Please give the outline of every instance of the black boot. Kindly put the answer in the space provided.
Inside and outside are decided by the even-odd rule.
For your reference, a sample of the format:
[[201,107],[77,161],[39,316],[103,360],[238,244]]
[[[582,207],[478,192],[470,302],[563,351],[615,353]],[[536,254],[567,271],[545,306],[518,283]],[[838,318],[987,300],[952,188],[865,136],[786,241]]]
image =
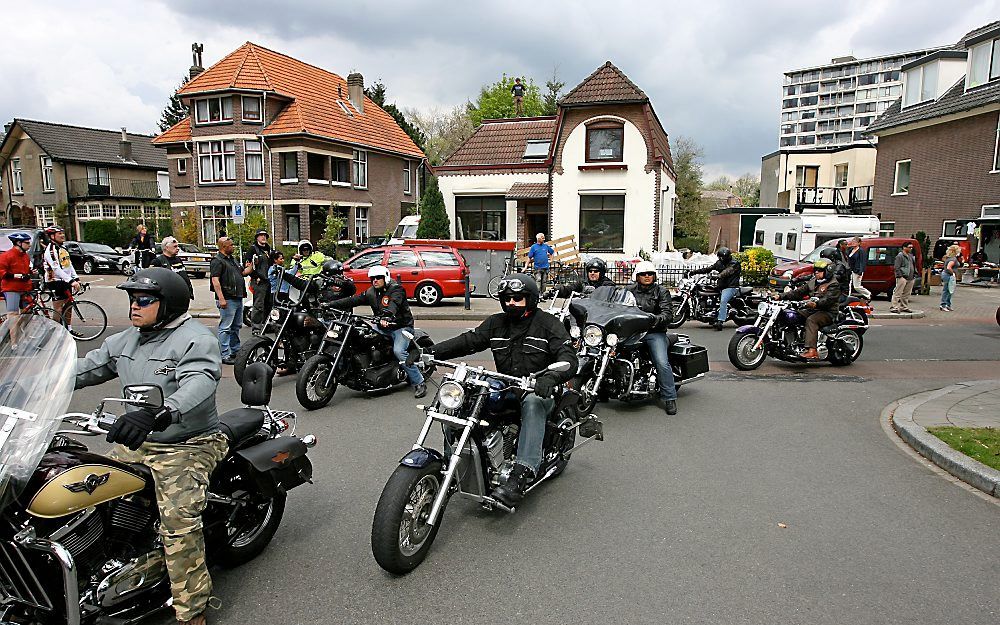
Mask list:
[[718,320],[716,320],[712,325],[715,330],[719,331],[723,330],[723,322]]
[[664,405],[665,411],[667,415],[677,415],[677,405],[676,400],[672,399],[664,400]]
[[498,486],[492,493],[493,497],[508,507],[515,507],[523,498],[525,491],[534,480],[534,472],[531,468],[515,462],[506,481]]
[[418,399],[426,396],[427,390],[426,383],[420,383],[415,386],[414,391],[414,397]]

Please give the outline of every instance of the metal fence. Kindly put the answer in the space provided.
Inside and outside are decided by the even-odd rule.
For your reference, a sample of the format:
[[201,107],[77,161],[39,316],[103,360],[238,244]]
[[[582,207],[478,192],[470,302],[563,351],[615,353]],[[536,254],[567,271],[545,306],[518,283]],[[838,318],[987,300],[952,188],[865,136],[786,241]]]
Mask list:
[[[571,284],[586,281],[586,271],[583,264],[553,264],[549,271],[545,283],[550,286]],[[712,262],[687,265],[674,265],[657,268],[657,282],[667,287],[675,287],[686,272],[711,266]],[[633,283],[634,264],[630,263],[615,263],[608,266],[606,275],[619,286],[625,286]],[[742,271],[741,283],[747,286],[762,286],[766,284],[767,278],[767,272],[758,272]]]

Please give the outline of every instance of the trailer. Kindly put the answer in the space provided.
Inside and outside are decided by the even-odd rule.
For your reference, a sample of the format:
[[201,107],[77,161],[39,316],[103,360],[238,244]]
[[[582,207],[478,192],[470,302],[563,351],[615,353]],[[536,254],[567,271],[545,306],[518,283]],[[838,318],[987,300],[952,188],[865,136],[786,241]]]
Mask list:
[[879,237],[880,221],[875,215],[842,215],[825,212],[817,213],[805,211],[799,214],[764,216],[757,220],[754,235],[754,245],[770,249],[779,261],[797,261],[823,243],[833,239],[856,236],[863,237]]

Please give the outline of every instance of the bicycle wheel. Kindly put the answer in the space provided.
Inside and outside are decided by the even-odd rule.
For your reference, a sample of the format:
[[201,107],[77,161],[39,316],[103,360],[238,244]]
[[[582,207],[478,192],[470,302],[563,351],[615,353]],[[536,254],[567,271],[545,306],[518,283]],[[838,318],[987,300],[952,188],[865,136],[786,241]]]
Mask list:
[[497,300],[499,297],[499,285],[505,276],[495,276],[490,279],[488,286],[488,294],[492,299]]
[[73,337],[79,341],[87,341],[95,339],[103,334],[107,327],[107,316],[104,310],[95,302],[84,300],[75,300],[64,306],[62,322],[64,326],[71,325]]

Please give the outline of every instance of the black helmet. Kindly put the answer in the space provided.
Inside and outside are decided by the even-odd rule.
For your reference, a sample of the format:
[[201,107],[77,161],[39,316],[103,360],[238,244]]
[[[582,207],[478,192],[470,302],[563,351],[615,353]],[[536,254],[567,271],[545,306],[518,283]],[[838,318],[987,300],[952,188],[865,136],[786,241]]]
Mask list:
[[588,274],[587,279],[589,282],[589,273],[592,269],[596,269],[599,273],[601,280],[605,277],[607,270],[607,263],[602,259],[597,257],[589,259],[585,265],[585,272]]
[[526,302],[526,312],[536,310],[540,293],[537,283],[531,276],[521,273],[516,273],[508,276],[500,282],[498,295],[504,312],[508,312],[507,301],[509,297],[519,295],[524,295]]
[[730,262],[732,259],[732,252],[730,248],[723,246],[718,249],[716,253],[718,259],[726,263]]
[[827,247],[820,251],[820,257],[832,261],[837,261],[841,260],[842,256],[839,250],[835,247]]
[[148,293],[156,295],[160,298],[160,307],[156,322],[149,330],[157,330],[189,311],[190,293],[186,283],[179,275],[169,269],[156,267],[142,270],[116,287],[129,293]]
[[343,275],[344,271],[342,262],[334,259],[326,260],[322,265],[321,272],[322,276],[329,278]]
[[260,230],[257,230],[254,236],[255,238],[261,235],[264,235],[269,237],[269,235],[268,231],[263,229],[258,229]]

